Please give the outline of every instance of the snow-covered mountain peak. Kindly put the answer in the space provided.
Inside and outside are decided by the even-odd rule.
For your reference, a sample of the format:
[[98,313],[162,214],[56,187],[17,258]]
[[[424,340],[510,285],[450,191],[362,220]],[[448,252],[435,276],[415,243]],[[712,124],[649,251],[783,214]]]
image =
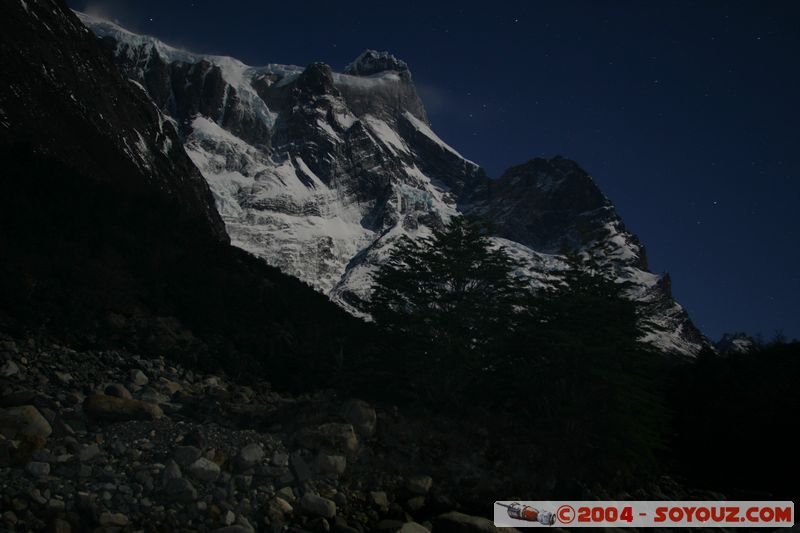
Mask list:
[[424,237],[456,214],[484,216],[496,229],[495,239],[525,264],[524,271],[534,287],[557,286],[568,264],[566,253],[594,260],[612,280],[630,283],[629,296],[643,303],[642,338],[663,350],[686,354],[698,353],[705,341],[670,294],[668,278],[648,272],[643,248],[586,171],[566,158],[536,159],[511,168],[497,180],[491,180],[480,166],[468,160],[434,133],[405,63],[387,53],[367,50],[341,73],[320,62],[303,67],[288,65],[247,66],[232,58],[194,54],[169,47],[153,38],[138,36],[109,23],[85,16],[81,19],[97,33],[113,53],[123,74],[143,87],[159,108],[176,122],[187,153],[208,182],[232,243],[314,286],[351,311],[357,312],[361,301],[370,297],[373,271],[385,261],[400,236]]
[[379,51],[368,49],[362,53],[352,62],[345,67],[344,73],[359,76],[368,76],[387,71],[393,71],[398,73],[405,74],[410,71],[406,62],[399,59],[386,51],[379,52]]

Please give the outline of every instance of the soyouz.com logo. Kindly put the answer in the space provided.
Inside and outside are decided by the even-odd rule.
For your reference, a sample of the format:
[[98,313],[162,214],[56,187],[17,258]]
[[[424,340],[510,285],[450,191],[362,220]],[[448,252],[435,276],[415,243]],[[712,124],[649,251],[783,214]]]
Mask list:
[[792,527],[794,523],[794,503],[790,501],[496,501],[494,507],[494,522],[497,527],[623,527],[772,527]]

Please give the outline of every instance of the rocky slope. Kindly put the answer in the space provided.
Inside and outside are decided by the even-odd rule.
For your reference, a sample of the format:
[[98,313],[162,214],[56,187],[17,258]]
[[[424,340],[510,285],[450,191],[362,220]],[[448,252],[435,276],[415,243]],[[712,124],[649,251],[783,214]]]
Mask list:
[[649,273],[642,245],[625,227],[610,202],[581,167],[564,158],[537,159],[510,169],[497,180],[490,180],[479,166],[461,156],[432,132],[406,63],[384,52],[367,51],[339,73],[319,62],[304,68],[287,65],[247,66],[232,58],[194,54],[168,46],[154,38],[133,34],[109,22],[78,14],[111,51],[124,75],[142,85],[163,112],[175,119],[187,152],[208,181],[233,244],[300,278],[352,311],[370,294],[371,271],[384,260],[398,235],[422,236],[451,216],[458,213],[482,215],[497,227],[497,242],[525,262],[533,285],[558,285],[560,272],[568,267],[562,254],[566,251],[593,258],[612,279],[631,282],[630,296],[647,304],[641,322],[643,339],[663,351],[692,355],[708,344],[670,294],[669,277]]
[[[77,350],[36,337],[16,338],[0,335],[0,531],[184,531],[238,533],[261,531],[333,531],[344,533],[371,531],[418,533],[498,531],[487,517],[497,496],[522,498],[525,493],[549,494],[554,482],[540,470],[520,471],[519,460],[508,461],[510,449],[493,448],[510,440],[499,431],[493,444],[491,422],[457,421],[446,415],[413,416],[392,407],[376,407],[357,399],[341,399],[327,392],[303,397],[277,393],[263,379],[241,383],[223,374],[204,374],[164,360],[122,351]],[[606,494],[602,488],[577,486],[570,494],[576,499],[723,499],[722,495],[687,491],[665,477],[635,494]],[[526,439],[522,456],[531,456],[532,450]]]

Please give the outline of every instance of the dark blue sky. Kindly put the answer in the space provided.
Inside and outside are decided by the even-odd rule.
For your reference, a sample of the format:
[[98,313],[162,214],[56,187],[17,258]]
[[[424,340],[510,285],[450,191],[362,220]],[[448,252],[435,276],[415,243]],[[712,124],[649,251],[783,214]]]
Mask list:
[[326,62],[339,70],[366,48],[388,50],[408,62],[437,134],[496,177],[507,167],[534,157],[561,154],[577,161],[590,172],[618,208],[628,227],[646,243],[652,271],[671,272],[675,297],[686,306],[698,326],[712,338],[737,329],[770,337],[779,328],[789,337],[800,337],[800,263],[798,211],[800,207],[800,14],[799,2],[678,2],[598,1],[392,2],[213,0],[70,0],[71,7],[102,13],[135,31],[156,35],[171,44],[194,51],[234,56],[249,64]]

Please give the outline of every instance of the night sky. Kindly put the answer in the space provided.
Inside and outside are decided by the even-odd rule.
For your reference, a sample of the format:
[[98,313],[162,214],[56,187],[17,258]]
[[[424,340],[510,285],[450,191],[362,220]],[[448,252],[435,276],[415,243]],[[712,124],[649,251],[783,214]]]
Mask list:
[[197,52],[230,55],[252,65],[323,61],[340,70],[366,48],[385,50],[408,62],[436,132],[464,156],[484,166],[491,176],[499,176],[505,168],[537,156],[563,155],[581,163],[614,202],[630,230],[638,234],[647,247],[651,270],[672,274],[674,294],[705,333],[716,340],[724,332],[743,331],[770,339],[777,329],[789,337],[800,337],[800,251],[798,215],[800,192],[800,2],[637,2],[633,1],[461,2],[234,1],[190,0],[70,0],[70,6],[115,20],[133,31],[154,35],[173,45]]

